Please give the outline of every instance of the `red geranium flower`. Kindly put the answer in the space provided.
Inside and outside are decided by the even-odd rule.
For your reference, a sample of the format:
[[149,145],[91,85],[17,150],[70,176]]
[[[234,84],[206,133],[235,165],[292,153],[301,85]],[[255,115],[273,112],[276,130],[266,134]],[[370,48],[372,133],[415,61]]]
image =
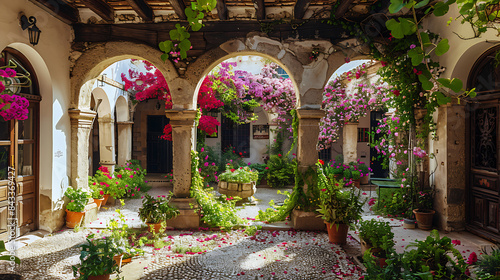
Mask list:
[[318,160],[321,165],[324,165],[324,161],[320,159]]

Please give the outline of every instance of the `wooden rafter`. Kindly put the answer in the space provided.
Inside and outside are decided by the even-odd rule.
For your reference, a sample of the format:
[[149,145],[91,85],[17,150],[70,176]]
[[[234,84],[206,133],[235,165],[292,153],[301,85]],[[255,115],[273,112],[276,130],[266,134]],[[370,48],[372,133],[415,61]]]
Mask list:
[[169,1],[178,17],[182,20],[186,20],[187,18],[185,13],[185,9],[186,7],[183,0],[169,0]]
[[217,0],[217,8],[218,16],[220,20],[227,20],[228,18],[228,10],[226,5],[225,0]]
[[103,20],[109,22],[113,22],[114,20],[114,11],[112,7],[106,2],[102,0],[79,0],[95,13],[100,16]]
[[335,12],[335,18],[338,18],[336,19],[343,17],[346,12],[347,12],[351,5],[354,1],[355,0],[342,0],[340,4],[337,8]]
[[154,16],[154,14],[153,9],[144,1],[146,0],[126,0],[129,4],[134,10],[143,20],[148,21],[152,21]]
[[294,17],[297,19],[302,19],[304,16],[306,11],[310,4],[311,0],[297,0],[294,7]]
[[29,0],[36,5],[47,11],[54,16],[60,20],[66,23],[74,23],[78,22],[79,18],[79,13],[77,9],[62,0]]
[[266,2],[263,0],[252,0],[253,3],[256,11],[256,14],[257,20],[263,20],[266,18],[266,14],[264,2]]

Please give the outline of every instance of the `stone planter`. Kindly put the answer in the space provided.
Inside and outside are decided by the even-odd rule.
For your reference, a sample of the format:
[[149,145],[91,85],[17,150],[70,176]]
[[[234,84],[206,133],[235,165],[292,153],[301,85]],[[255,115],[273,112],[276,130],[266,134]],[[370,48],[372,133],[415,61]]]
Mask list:
[[313,212],[308,212],[300,210],[293,210],[291,215],[293,226],[295,230],[305,230],[322,231],[326,231],[326,226],[322,218],[317,217],[317,213]]
[[256,191],[256,184],[255,182],[247,183],[231,183],[220,181],[219,184],[219,193],[224,194],[224,195],[233,197],[237,196],[243,199],[246,199],[254,195]]

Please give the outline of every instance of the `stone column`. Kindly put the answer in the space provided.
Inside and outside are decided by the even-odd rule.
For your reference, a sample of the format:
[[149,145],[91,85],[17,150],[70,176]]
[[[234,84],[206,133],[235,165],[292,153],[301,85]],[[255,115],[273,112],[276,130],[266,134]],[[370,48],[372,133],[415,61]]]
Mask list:
[[196,150],[195,143],[195,125],[194,120],[197,114],[197,110],[168,110],[165,115],[170,119],[170,123],[172,127],[173,155],[173,168],[174,186],[173,188],[174,198],[171,199],[171,203],[179,209],[180,215],[173,219],[168,221],[169,226],[180,229],[190,229],[199,227],[199,215],[191,207],[191,205],[197,205],[196,199],[190,198],[191,176],[191,150]]
[[316,146],[318,141],[319,129],[319,121],[325,114],[324,110],[314,109],[297,109],[297,115],[299,119],[297,149],[297,158],[299,166],[299,171],[304,172],[309,166],[313,166],[317,163],[318,159],[318,151],[316,150]]
[[99,134],[100,156],[100,160],[99,164],[102,166],[107,167],[111,175],[113,173],[115,164],[116,164],[115,157],[115,141],[114,132],[115,134],[114,125],[114,121],[109,115],[98,119],[99,125]]
[[343,152],[344,164],[348,164],[349,163],[357,160],[357,138],[358,134],[357,130],[358,126],[358,123],[346,123],[343,128]]
[[[83,189],[89,191],[88,182],[88,176],[89,164],[88,155],[90,131],[92,127],[93,121],[97,113],[94,111],[82,109],[71,109],[68,111],[71,122],[71,179],[72,187],[76,189]],[[97,206],[91,198],[85,208],[85,216],[82,224],[85,225],[97,219]]]
[[432,172],[435,168],[434,181],[435,188],[434,207],[436,213],[439,229],[449,231],[459,231],[465,229],[465,202],[468,168],[467,170],[466,159],[466,110],[464,105],[452,105],[440,106],[438,109],[437,130],[437,138],[432,143],[432,150],[435,154],[436,160],[432,160],[430,166]]
[[70,109],[68,112],[70,117],[71,123],[71,183],[74,188],[83,188],[88,190],[88,178],[89,162],[88,155],[90,131],[92,127],[93,121],[97,113],[94,111],[82,109]]
[[130,160],[132,157],[132,129],[133,121],[125,121],[123,122],[117,122],[118,138],[118,155],[117,162],[119,166],[125,165],[127,160]]
[[170,119],[170,123],[172,127],[173,155],[173,167],[174,187],[173,192],[175,197],[180,198],[189,197],[189,193],[191,184],[191,150],[195,150],[195,132],[194,134],[195,125],[194,121],[197,111],[195,110],[166,110],[166,116]]

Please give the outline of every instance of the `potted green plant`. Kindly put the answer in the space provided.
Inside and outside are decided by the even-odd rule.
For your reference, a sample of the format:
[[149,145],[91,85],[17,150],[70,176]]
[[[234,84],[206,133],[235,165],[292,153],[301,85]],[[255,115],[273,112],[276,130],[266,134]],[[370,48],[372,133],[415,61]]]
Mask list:
[[474,263],[473,270],[476,275],[477,279],[481,280],[486,279],[496,279],[496,280],[500,279],[500,248],[495,248],[488,254],[485,250],[481,255],[481,256],[475,264]]
[[236,196],[245,199],[252,196],[256,191],[256,181],[258,180],[259,172],[251,169],[247,166],[244,167],[234,168],[230,168],[226,169],[226,171],[219,175],[219,192],[226,195],[231,197]]
[[375,219],[360,221],[358,227],[359,234],[361,247],[362,256],[369,249],[371,249],[371,252],[381,257],[385,257],[387,253],[387,248],[382,247],[388,247],[392,248],[394,245],[394,235],[388,222],[379,221]]
[[432,228],[433,217],[436,211],[432,209],[433,199],[432,190],[424,190],[426,191],[421,191],[417,193],[416,198],[416,209],[413,210],[417,221],[418,228],[425,230],[431,230]]
[[369,168],[365,163],[358,161],[358,169],[361,173],[361,177],[360,182],[361,185],[367,185],[369,182],[370,169]]
[[95,182],[91,182],[93,183],[89,183],[89,187],[91,194],[92,199],[93,199],[97,206],[99,210],[105,199],[104,198],[104,192],[100,186]]
[[366,200],[362,201],[360,198],[360,191],[357,189],[347,190],[343,190],[343,183],[334,179],[329,179],[324,173],[322,164],[318,161],[317,166],[317,186],[319,190],[319,209],[317,209],[325,223],[326,223],[330,242],[335,243],[345,243],[349,226],[351,225],[361,218],[362,208]]
[[112,239],[107,237],[99,238],[94,238],[93,234],[87,237],[86,243],[80,246],[82,249],[80,255],[80,264],[76,266],[72,266],[74,276],[81,275],[76,279],[81,280],[105,280],[109,279],[110,275],[114,273],[119,273],[119,267],[113,257],[122,253],[122,252],[113,241]]
[[269,160],[267,162],[267,178],[268,185],[274,188],[282,188],[294,184],[295,176],[294,170],[295,170],[293,161],[285,155],[279,154],[275,155],[271,155]]
[[66,226],[69,228],[74,228],[80,225],[84,215],[85,207],[90,199],[91,195],[82,189],[78,189],[76,190],[69,186],[66,190],[64,195],[69,199],[69,203],[66,206]]
[[158,233],[161,227],[161,223],[173,218],[177,217],[180,213],[178,209],[168,204],[172,194],[170,193],[167,197],[163,196],[153,197],[146,193],[142,201],[142,206],[139,210],[139,216],[143,222],[145,222],[149,227],[154,229]]
[[359,189],[360,187],[361,172],[358,170],[352,170],[351,173],[353,183],[355,187]]

